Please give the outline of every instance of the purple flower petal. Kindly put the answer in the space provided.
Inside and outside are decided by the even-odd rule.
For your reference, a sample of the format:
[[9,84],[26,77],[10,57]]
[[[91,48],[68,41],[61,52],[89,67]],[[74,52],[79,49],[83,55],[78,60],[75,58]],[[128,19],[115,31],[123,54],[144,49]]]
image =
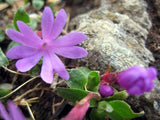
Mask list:
[[54,22],[52,31],[49,38],[47,39],[53,40],[59,36],[62,31],[62,30],[66,23],[67,17],[67,15],[64,9],[61,9],[58,13],[56,17],[55,22]]
[[10,101],[8,103],[8,108],[13,120],[25,120],[25,118],[22,113],[20,109],[15,105],[16,104]]
[[74,33],[70,33],[53,41],[53,44],[54,42],[55,46],[60,47],[68,47],[76,45],[82,42],[87,38],[86,35],[85,35],[82,33],[76,32],[72,32]]
[[134,95],[140,95],[144,93],[144,92],[148,92],[151,91],[154,86],[154,84],[153,80],[157,77],[157,73],[155,68],[151,67],[147,69],[146,69],[143,67],[138,66],[134,66],[126,70],[121,72],[118,76],[118,82],[122,87],[126,89],[129,94]]
[[15,46],[10,49],[7,53],[8,54],[6,54],[8,58],[15,59],[17,59],[31,56],[35,54],[36,50],[36,49],[33,48],[20,45],[16,46]]
[[7,120],[11,120],[10,116],[6,110],[1,102],[0,103],[0,113],[3,118],[3,119]]
[[69,75],[67,71],[66,72],[65,67],[61,60],[54,54],[52,54],[52,59],[51,57],[52,61],[52,64],[55,72],[58,73],[59,76],[66,80],[70,79],[69,78]]
[[151,80],[148,86],[146,86],[145,90],[146,92],[150,92],[154,87],[154,82],[151,82]]
[[43,62],[40,75],[41,77],[46,83],[51,84],[53,81],[53,71],[52,62],[49,60],[51,59],[50,56],[46,55],[43,57]]
[[138,79],[142,79],[140,78],[143,74],[143,77],[146,77],[147,76],[145,68],[137,66],[134,66],[126,70],[121,72],[118,76],[119,78],[118,82],[119,84],[127,89],[129,89],[132,85],[133,87],[133,85],[136,81],[134,80]]
[[16,64],[17,69],[21,72],[25,72],[28,71],[37,64],[40,59],[41,59],[42,55],[38,53],[37,54],[30,57],[24,58],[17,61]]
[[36,48],[41,46],[43,42],[33,30],[29,27],[27,26],[29,25],[27,25],[21,21],[17,21],[18,28],[19,28],[21,32],[24,36],[24,40],[27,45],[27,46],[31,46],[36,47]]
[[47,39],[50,40],[48,38],[53,26],[54,18],[53,19],[53,14],[52,10],[48,7],[46,7],[43,12],[41,25],[42,31],[42,32],[43,39]]
[[134,70],[132,71],[125,71],[119,74],[118,76],[119,78],[118,83],[122,86],[124,87],[124,85],[126,89],[128,89],[132,86],[135,81],[135,79],[139,78],[140,74]]
[[57,54],[62,56],[65,57],[74,59],[79,58],[85,57],[89,54],[88,53],[84,48],[76,46],[72,46],[74,47],[69,47],[57,48],[55,49],[55,53],[57,53]]
[[35,48],[40,46],[41,41],[37,43],[33,40],[35,39],[29,38],[29,39],[27,38],[31,36],[26,37],[21,33],[17,31],[12,29],[8,29],[7,34],[8,32],[8,36],[11,37],[9,38],[16,42],[20,43],[26,46]]
[[147,71],[149,77],[151,80],[155,79],[158,74],[157,70],[153,67],[151,67],[147,69],[148,73]]
[[131,95],[140,95],[144,93],[145,92],[142,92],[140,88],[136,86],[131,87],[133,88],[127,89],[127,92]]
[[23,34],[17,31],[12,29],[8,29],[7,31],[8,35],[10,38],[11,39],[16,42],[26,45],[25,41],[26,42],[25,40],[24,42],[24,38]]

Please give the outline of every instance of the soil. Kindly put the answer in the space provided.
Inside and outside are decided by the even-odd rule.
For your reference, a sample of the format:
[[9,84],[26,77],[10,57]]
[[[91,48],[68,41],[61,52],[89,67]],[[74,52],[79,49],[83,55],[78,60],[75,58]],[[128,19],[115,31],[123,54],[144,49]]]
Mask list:
[[[12,100],[16,100],[17,104],[21,105],[21,108],[25,114],[26,117],[30,117],[28,110],[26,106],[22,101],[23,100],[28,100],[33,99],[30,105],[32,105],[30,107],[33,113],[36,120],[58,120],[63,117],[71,110],[72,106],[65,100],[56,94],[56,92],[52,89],[53,87],[44,83],[39,77],[24,86],[16,92],[8,98]],[[158,70],[159,74],[160,72],[160,12],[159,14],[160,9],[157,6],[157,1],[155,0],[145,0],[148,4],[148,11],[150,15],[150,18],[153,24],[153,26],[149,32],[148,37],[146,41],[146,45],[149,50],[153,53],[155,60],[156,61],[149,64],[155,66]],[[100,5],[95,2],[97,0],[69,0],[65,1],[65,0],[64,1],[57,5],[55,9],[58,9],[62,7],[66,9],[70,13],[70,17],[72,18],[79,14],[83,13],[92,9],[95,9]],[[30,79],[30,76],[18,75],[7,71],[3,68],[1,66],[0,71],[0,84],[5,83],[7,83],[14,84],[13,88],[17,88],[17,87],[25,82],[29,79]],[[13,13],[12,9],[14,7],[10,6],[0,11],[0,28],[4,31],[7,25],[12,22],[13,18]],[[4,52],[5,53],[8,45],[10,42],[9,38],[6,35],[4,41],[0,43],[0,46]],[[79,65],[77,64],[72,64],[70,59],[64,59],[63,60],[66,64],[68,68],[73,68]],[[16,60],[12,60],[8,68],[13,70],[16,71],[15,64]],[[33,7],[29,7],[29,9],[27,9],[27,13],[31,13],[33,12],[40,13],[37,11],[35,11]],[[58,85],[59,86],[67,87],[67,86],[64,82]],[[56,76],[57,78],[57,82],[61,81],[61,79],[60,78]],[[158,77],[160,80],[160,73]],[[22,98],[17,99],[19,98],[18,97],[22,96]],[[47,2],[45,5],[49,5]],[[30,92],[27,92],[31,90],[34,90]],[[23,94],[26,93],[26,95]]]

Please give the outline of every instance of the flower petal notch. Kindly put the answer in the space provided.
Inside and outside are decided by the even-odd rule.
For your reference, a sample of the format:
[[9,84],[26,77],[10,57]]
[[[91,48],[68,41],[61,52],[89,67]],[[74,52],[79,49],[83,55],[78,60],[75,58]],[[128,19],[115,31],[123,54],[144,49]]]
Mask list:
[[129,94],[132,95],[141,95],[145,93],[146,92],[150,92],[154,86],[154,82],[153,81],[157,76],[157,71],[154,67],[150,67],[147,69],[143,67],[138,66],[134,66],[130,68],[121,72],[118,76],[118,81],[119,85],[126,89]]
[[53,83],[53,72],[57,72],[59,76],[66,80],[70,79],[69,78],[69,75],[64,65],[57,55],[73,59],[77,59],[80,58],[85,57],[89,54],[88,53],[84,48],[76,46],[78,44],[82,42],[86,39],[86,35],[82,33],[78,32],[73,32],[58,38],[66,23],[67,17],[67,15],[64,9],[61,9],[58,13],[54,21],[54,17],[52,11],[49,7],[46,7],[43,12],[42,17],[41,25],[42,29],[42,36],[40,37],[27,25],[21,21],[17,21],[17,24],[19,28],[20,32],[19,32],[12,29],[7,30],[9,38],[14,41],[22,44],[23,45],[16,46],[10,49],[7,53],[7,57],[13,59],[19,59],[16,64],[17,69],[21,72],[25,72],[28,71],[34,67],[42,57],[43,61],[40,77],[41,76],[42,80],[49,84]]

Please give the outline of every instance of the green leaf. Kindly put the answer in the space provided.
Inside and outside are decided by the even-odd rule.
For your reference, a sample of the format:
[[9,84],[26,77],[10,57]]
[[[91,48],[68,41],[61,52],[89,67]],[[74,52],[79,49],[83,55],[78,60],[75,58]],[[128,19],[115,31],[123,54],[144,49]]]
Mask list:
[[89,116],[91,120],[107,120],[106,117],[107,117],[105,112],[101,111],[99,111],[96,109],[92,109],[92,110]]
[[99,76],[99,72],[95,71],[93,71],[89,73],[88,78],[87,86],[87,90],[95,92],[98,92],[98,89],[100,80]]
[[56,12],[56,10],[54,8],[54,3],[50,3],[50,5],[49,5],[52,11],[54,16],[55,16]]
[[0,42],[4,41],[5,37],[3,32],[0,28]]
[[[10,93],[13,88],[13,85],[8,83],[3,83],[1,84],[0,85],[0,98],[5,96],[6,95]],[[0,100],[1,101],[3,102],[8,99],[9,95],[8,97],[1,99]]]
[[105,101],[102,101],[98,103],[98,105],[97,109],[93,109],[91,112],[90,116],[91,120],[105,120],[107,118],[107,114],[106,111],[112,112],[113,110],[112,106],[110,105]]
[[[83,90],[76,89],[66,88],[57,88],[57,91],[59,95],[66,99],[74,104],[76,104],[77,101],[79,101],[89,94],[89,93]],[[95,97],[94,99],[93,97],[90,101],[90,107],[95,107],[97,104]]]
[[13,4],[13,0],[5,0],[8,4],[12,5]]
[[32,0],[32,3],[34,7],[36,10],[40,10],[44,5],[44,0]]
[[32,68],[29,72],[30,75],[35,76],[39,75],[41,68],[42,67],[38,64]]
[[0,66],[7,66],[9,63],[7,58],[1,49],[0,47]]
[[134,113],[130,107],[126,102],[118,100],[115,100],[113,101],[108,102],[104,101],[99,102],[97,110],[95,108],[91,114],[95,117],[93,118],[90,114],[91,119],[94,120],[98,119],[99,120],[104,120],[104,118],[108,117],[113,120],[128,120],[139,117],[143,115],[144,115],[144,111],[142,111],[139,113]]
[[80,68],[68,70],[68,71],[70,75],[70,78],[67,82],[66,80],[67,85],[71,88],[74,88],[84,90],[84,86],[86,85],[88,79],[88,75],[90,71],[88,68],[80,67]]
[[26,4],[31,0],[25,0],[24,3]]
[[19,31],[19,29],[16,22],[19,20],[24,22],[25,23],[29,23],[30,21],[28,14],[26,12],[23,7],[20,7],[17,11],[14,17],[14,21],[13,22],[16,29],[17,30]]
[[18,45],[22,45],[21,44],[13,41],[11,41],[7,48],[7,50],[8,50],[13,47]]
[[5,33],[8,35],[7,33],[8,29],[12,29],[16,30],[16,29],[13,24],[8,24],[5,30]]
[[34,19],[30,19],[30,23],[29,26],[33,29],[31,30],[35,30],[37,26],[37,21]]
[[115,100],[123,100],[127,99],[129,95],[126,91],[126,90],[118,92],[115,93],[111,96],[105,98],[104,100],[108,101]]
[[104,101],[100,101],[102,102],[99,102],[98,106],[98,110],[101,111],[113,112],[113,109],[111,105],[109,104],[107,103],[109,102]]
[[113,112],[107,112],[107,115],[113,120],[128,120],[139,117],[143,115],[144,115],[144,111],[142,111],[139,113],[134,113],[130,107],[126,102],[118,100],[114,100],[114,101],[107,102],[112,106],[113,110]]
[[[1,88],[0,89],[0,97],[2,97],[10,93],[11,91],[12,90]],[[2,100],[2,102],[6,100],[8,98],[3,98],[5,99],[0,99],[1,102]]]

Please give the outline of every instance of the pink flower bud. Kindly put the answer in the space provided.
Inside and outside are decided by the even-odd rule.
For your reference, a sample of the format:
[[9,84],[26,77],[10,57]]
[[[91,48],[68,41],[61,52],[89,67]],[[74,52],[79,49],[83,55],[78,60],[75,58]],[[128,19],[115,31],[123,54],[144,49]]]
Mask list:
[[79,102],[78,103],[69,113],[66,117],[61,120],[82,120],[86,113],[89,107],[90,103],[90,99],[95,96],[94,95],[94,94],[89,94]]
[[100,84],[104,84],[111,85],[117,82],[117,75],[120,73],[117,72],[115,73],[104,73],[101,79]]

